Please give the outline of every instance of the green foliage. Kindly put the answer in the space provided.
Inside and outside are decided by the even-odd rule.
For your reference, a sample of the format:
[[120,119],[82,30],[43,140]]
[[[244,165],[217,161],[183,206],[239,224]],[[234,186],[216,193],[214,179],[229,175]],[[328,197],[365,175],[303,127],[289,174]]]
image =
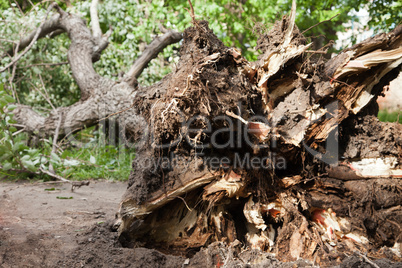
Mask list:
[[25,145],[21,135],[17,136],[17,129],[13,126],[14,122],[12,112],[16,106],[12,104],[16,101],[5,92],[2,84],[0,84],[0,166],[2,174],[13,175],[20,172],[25,173],[32,173],[36,172],[39,165],[42,164],[42,160],[40,156],[36,155],[37,149],[31,149]]
[[118,147],[107,145],[100,145],[90,148],[70,148],[62,153],[60,157],[63,162],[63,166],[60,170],[62,176],[76,180],[100,179],[119,180],[127,180],[131,171],[131,164],[134,157],[134,151],[123,147],[124,146]]
[[0,10],[3,10],[9,8],[9,1],[5,0],[0,0]]
[[368,8],[370,15],[369,27],[375,28],[376,32],[381,31],[388,31],[394,28],[398,25],[402,23],[402,1],[384,0],[376,0],[378,1],[373,1],[368,4]]
[[378,117],[380,121],[385,122],[399,122],[401,125],[402,123],[402,111],[387,112],[389,111],[387,110],[380,110],[378,114]]

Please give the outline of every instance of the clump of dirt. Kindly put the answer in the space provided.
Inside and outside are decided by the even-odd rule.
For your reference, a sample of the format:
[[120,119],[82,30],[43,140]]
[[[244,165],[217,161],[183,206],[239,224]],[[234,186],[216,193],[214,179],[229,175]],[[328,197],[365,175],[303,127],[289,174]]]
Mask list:
[[85,266],[92,267],[127,267],[131,266],[140,267],[180,267],[184,262],[184,258],[176,256],[166,255],[153,249],[141,248],[137,248],[131,249],[122,247],[118,241],[117,237],[117,233],[112,231],[111,228],[113,221],[109,221],[108,223],[94,226],[93,227],[77,237],[77,242],[78,246],[70,253],[68,257],[58,261],[56,267],[81,267]]
[[[286,30],[290,25],[290,18],[287,16],[283,16],[282,20],[277,20],[270,30],[266,34],[262,34],[257,41],[257,45],[254,49],[259,50],[262,52],[258,59],[266,58],[265,55],[277,50],[279,45],[282,44],[285,38]],[[291,43],[294,45],[306,44],[307,40],[300,31],[298,27],[295,24],[292,33],[292,38]],[[262,62],[259,63],[262,65]]]
[[388,123],[380,122],[377,117],[368,115],[370,116],[359,117],[355,117],[349,120],[342,125],[342,128],[348,131],[341,136],[344,138],[343,143],[347,145],[343,154],[345,158],[373,158],[391,156],[400,157],[402,152],[402,139],[401,135],[397,135],[398,133],[402,133],[402,125],[397,123],[392,124]]

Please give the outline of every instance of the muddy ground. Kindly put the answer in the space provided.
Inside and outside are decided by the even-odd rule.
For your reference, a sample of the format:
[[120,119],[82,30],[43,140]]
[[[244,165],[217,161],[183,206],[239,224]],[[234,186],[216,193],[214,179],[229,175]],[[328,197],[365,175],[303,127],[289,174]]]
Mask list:
[[[200,251],[190,258],[179,256],[166,255],[155,250],[138,247],[133,249],[123,248],[117,240],[117,233],[112,231],[115,215],[122,195],[127,187],[125,183],[119,182],[97,181],[86,187],[82,187],[72,192],[69,184],[59,184],[20,182],[0,182],[0,267],[151,267],[303,267],[311,267],[315,264],[300,260],[292,263],[281,263],[268,253],[244,250],[240,245],[228,247],[220,243],[215,243]],[[346,267],[374,267],[365,261],[363,256],[356,255],[344,260],[341,266]],[[391,263],[387,259],[373,260],[381,267],[402,267],[402,263]],[[54,188],[54,191],[45,190]]]

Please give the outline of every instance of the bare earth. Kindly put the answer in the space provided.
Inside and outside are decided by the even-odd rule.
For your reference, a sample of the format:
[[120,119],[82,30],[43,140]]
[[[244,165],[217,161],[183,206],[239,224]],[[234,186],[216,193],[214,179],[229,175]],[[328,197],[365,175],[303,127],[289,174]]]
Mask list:
[[[93,182],[88,186],[84,186],[72,192],[70,184],[18,183],[0,183],[0,267],[122,267],[174,267],[181,266],[184,261],[181,257],[168,257],[154,250],[148,249],[128,249],[119,247],[116,239],[117,233],[109,231],[122,196],[126,187],[126,183],[101,181],[102,182]],[[50,188],[55,188],[55,191],[45,191]],[[60,199],[56,197],[65,197],[73,199]]]

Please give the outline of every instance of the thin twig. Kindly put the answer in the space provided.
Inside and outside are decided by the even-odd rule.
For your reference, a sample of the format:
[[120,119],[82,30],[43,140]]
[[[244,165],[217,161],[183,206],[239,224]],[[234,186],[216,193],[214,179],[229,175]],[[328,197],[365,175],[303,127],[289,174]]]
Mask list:
[[54,112],[57,112],[55,107],[52,102],[51,103],[50,97],[46,89],[46,87],[43,81],[41,74],[39,72],[39,77],[44,91],[46,96],[46,99],[51,106]]
[[246,125],[248,125],[249,122],[242,118],[242,117],[235,114],[229,111],[226,111],[226,115],[227,115],[234,118],[239,120]]
[[42,91],[38,89],[33,83],[29,82],[32,85],[33,89],[37,91],[49,104],[52,108],[54,111],[55,109],[55,108],[51,102],[45,94],[41,92]]
[[133,103],[131,106],[125,109],[111,114],[105,117],[98,120],[98,122],[103,121],[101,120],[105,120],[111,117],[112,116],[122,113],[134,107],[135,104]]
[[304,52],[304,53],[308,53],[321,54],[327,54],[327,51],[323,51],[313,50],[307,50],[305,51]]
[[[10,77],[9,81],[10,85],[14,79],[16,69],[17,63],[17,61],[13,66],[12,73],[11,77]],[[14,54],[17,54],[19,50],[19,43],[17,43],[16,46]]]
[[30,50],[35,43],[39,36],[42,30],[43,26],[47,20],[47,18],[51,10],[57,6],[57,4],[56,3],[52,3],[49,7],[46,14],[44,19],[41,23],[39,27],[38,27],[34,37],[29,45],[25,48],[23,52],[15,57],[14,58],[13,60],[2,69],[1,68],[0,73],[4,72],[6,70],[11,66],[15,64],[18,60]]
[[380,268],[377,264],[372,261],[366,256],[362,254],[358,251],[355,251],[355,253],[356,253],[360,256],[368,263],[376,268]]
[[176,198],[178,198],[182,200],[187,209],[191,212],[193,209],[190,208],[185,200],[185,199],[180,196],[176,196]]
[[[50,158],[52,154],[55,154],[56,150],[56,146],[59,133],[59,131],[61,124],[63,115],[62,111],[59,116],[59,120],[55,131],[53,142],[52,148],[50,156]],[[52,174],[56,174],[55,173],[53,166],[51,162],[49,162],[49,170]]]
[[34,67],[39,66],[56,66],[70,64],[67,62],[62,62],[58,63],[45,63],[33,64],[26,66],[20,67],[17,69],[22,69]]
[[[12,69],[12,73],[9,80],[10,87],[13,95],[13,97],[16,101],[18,99],[18,103],[19,103],[19,99],[16,97],[18,97],[17,92],[14,90],[13,83],[12,83],[14,79],[17,65],[17,62],[14,63],[16,64],[14,64]],[[13,54],[17,54],[19,49],[19,44],[18,42],[15,49],[15,53]]]
[[63,177],[56,174],[54,174],[48,171],[43,169],[44,168],[39,168],[39,169],[41,172],[46,174],[52,177],[64,182],[68,182],[71,183],[71,181],[66,179]]
[[12,136],[15,136],[19,134],[20,133],[24,132],[26,128],[25,127],[13,133]]
[[195,15],[193,6],[191,0],[188,0],[188,2],[190,6],[190,15],[192,19],[193,24],[196,25]]
[[327,20],[322,21],[310,27],[302,32],[302,35],[306,32],[315,27],[325,22],[331,21],[331,20],[340,15],[340,13],[337,14],[329,19]]

